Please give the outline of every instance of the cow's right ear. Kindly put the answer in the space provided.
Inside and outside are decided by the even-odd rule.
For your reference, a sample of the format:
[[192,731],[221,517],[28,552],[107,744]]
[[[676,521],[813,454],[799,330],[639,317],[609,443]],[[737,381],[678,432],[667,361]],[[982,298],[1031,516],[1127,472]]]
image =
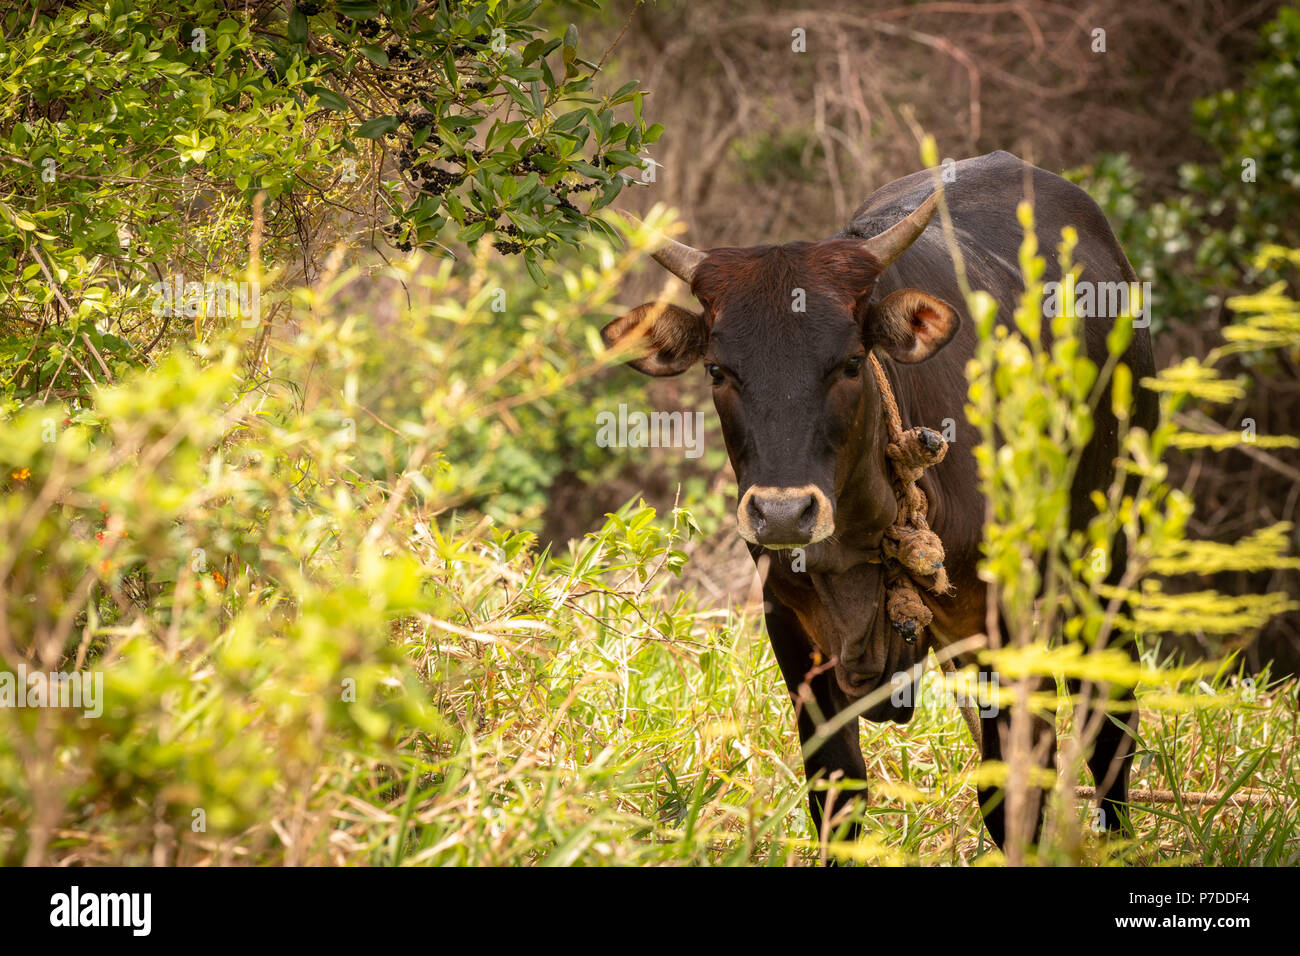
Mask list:
[[703,315],[691,312],[667,302],[652,302],[640,306],[612,321],[600,332],[605,345],[610,348],[630,348],[635,356],[628,364],[645,374],[658,377],[675,375],[685,371],[702,358],[707,345],[708,333]]

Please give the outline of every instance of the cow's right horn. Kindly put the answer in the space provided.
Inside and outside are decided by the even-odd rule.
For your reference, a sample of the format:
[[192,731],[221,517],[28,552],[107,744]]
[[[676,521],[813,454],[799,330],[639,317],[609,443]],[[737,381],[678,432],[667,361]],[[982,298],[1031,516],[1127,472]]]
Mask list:
[[[698,267],[708,253],[666,238],[664,246],[651,255],[663,267],[689,285],[692,281]],[[618,208],[618,213],[638,226],[641,222],[637,216]]]

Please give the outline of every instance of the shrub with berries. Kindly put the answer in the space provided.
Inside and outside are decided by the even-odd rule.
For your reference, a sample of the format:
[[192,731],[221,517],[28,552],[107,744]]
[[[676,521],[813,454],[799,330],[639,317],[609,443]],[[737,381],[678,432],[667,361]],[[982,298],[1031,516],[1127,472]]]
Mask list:
[[367,140],[379,154],[373,157],[380,174],[373,184],[390,218],[382,233],[399,250],[444,248],[449,238],[469,243],[492,231],[494,246],[505,255],[522,254],[535,281],[546,283],[538,263],[565,244],[576,246],[593,230],[610,233],[608,225],[591,214],[609,203],[627,182],[618,173],[641,165],[640,149],[659,138],[661,127],[644,125],[641,114],[642,96],[635,82],[604,91],[598,66],[580,55],[575,26],[554,37],[524,15],[532,6],[524,0],[410,6],[395,0],[366,4],[338,2],[298,3],[290,17],[288,54],[309,57],[322,68],[320,103],[351,124],[352,145],[364,154]]

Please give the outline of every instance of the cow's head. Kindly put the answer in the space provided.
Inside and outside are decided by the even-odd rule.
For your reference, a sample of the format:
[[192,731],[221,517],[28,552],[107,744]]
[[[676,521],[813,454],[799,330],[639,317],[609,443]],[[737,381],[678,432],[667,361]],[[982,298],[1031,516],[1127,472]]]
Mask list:
[[[632,366],[651,376],[677,375],[699,362],[710,377],[728,453],[738,480],[739,533],[753,545],[771,549],[805,548],[810,564],[835,561],[827,547],[811,547],[835,535],[843,541],[875,541],[897,514],[886,463],[880,392],[868,361],[868,351],[876,348],[902,364],[922,362],[949,342],[960,322],[953,306],[918,289],[904,289],[878,299],[874,295],[879,277],[924,230],[938,205],[938,192],[907,217],[869,240],[845,239],[702,251],[672,241],[654,258],[688,284],[703,309],[697,313],[663,302],[647,303],[611,322],[601,333],[607,346],[636,346]],[[853,497],[851,515],[841,515],[846,488]]]

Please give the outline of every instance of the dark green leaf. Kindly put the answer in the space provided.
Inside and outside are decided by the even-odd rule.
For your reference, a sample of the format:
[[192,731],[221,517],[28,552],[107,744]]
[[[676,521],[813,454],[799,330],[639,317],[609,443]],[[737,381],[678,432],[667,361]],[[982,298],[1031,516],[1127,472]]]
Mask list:
[[364,122],[356,129],[356,136],[368,139],[378,139],[389,133],[395,132],[398,127],[398,119],[392,115],[373,118]]
[[312,84],[304,84],[304,91],[315,96],[322,107],[341,112],[348,112],[348,107],[347,101],[337,93],[324,87]]
[[387,54],[383,48],[377,45],[364,45],[359,48],[362,53],[373,62],[382,67],[389,67],[389,59]]
[[301,45],[305,43],[308,36],[308,19],[296,6],[288,18],[287,34],[290,41],[296,44]]

